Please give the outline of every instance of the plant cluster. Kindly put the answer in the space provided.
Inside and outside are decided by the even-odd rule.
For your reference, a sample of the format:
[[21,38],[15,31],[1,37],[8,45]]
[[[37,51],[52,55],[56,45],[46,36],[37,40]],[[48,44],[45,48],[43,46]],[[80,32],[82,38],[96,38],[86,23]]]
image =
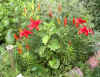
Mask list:
[[[12,13],[8,14],[9,19],[15,19],[15,22],[10,25],[15,25],[13,29],[9,28],[6,36],[6,40],[7,44],[13,44],[15,47],[13,51],[13,56],[15,63],[15,68],[17,71],[17,73],[22,73],[24,76],[29,77],[33,77],[31,76],[38,77],[70,77],[66,75],[68,71],[69,71],[75,67],[80,67],[84,72],[87,75],[86,71],[90,72],[90,70],[88,70],[88,65],[84,64],[88,59],[89,57],[90,56],[94,54],[92,45],[94,44],[94,41],[90,39],[93,37],[95,33],[93,29],[92,16],[86,8],[83,3],[79,0],[33,0],[27,1],[21,0],[23,1],[17,0],[7,0],[8,4],[12,4],[14,8],[10,8],[8,9],[14,9],[10,11],[11,10],[7,11]],[[7,69],[12,70],[8,68],[12,66],[8,63],[7,65]],[[1,71],[1,75],[7,77],[3,74],[7,74],[2,72]],[[2,66],[2,70],[6,68]],[[3,1],[0,2],[4,3]],[[9,15],[11,15],[13,16],[9,16]]]
[[[68,71],[71,69],[80,62],[84,62],[83,63],[87,60],[89,56],[93,54],[92,49],[93,48],[89,45],[93,43],[91,42],[93,41],[89,40],[94,33],[91,26],[89,26],[90,20],[83,16],[79,16],[74,14],[69,15],[71,14],[65,11],[67,10],[63,11],[64,5],[62,5],[63,1],[59,3],[59,0],[57,5],[59,6],[47,6],[50,7],[48,11],[45,7],[44,9],[45,2],[43,6],[41,1],[37,3],[37,6],[33,6],[33,4],[31,9],[30,9],[27,7],[24,8],[25,11],[24,12],[26,16],[26,17],[30,18],[30,24],[28,21],[28,24],[23,27],[22,27],[15,32],[17,32],[14,36],[16,40],[17,50],[17,63],[18,67],[21,72],[27,71],[27,73],[33,74],[37,77],[38,76],[43,77],[44,75],[47,77],[58,77],[63,76],[63,73]],[[51,0],[50,3],[54,3],[55,5],[55,3],[56,2]],[[53,8],[58,10],[56,11],[54,11],[52,7],[55,7]],[[72,3],[77,5],[79,5],[74,2]],[[75,12],[74,11],[73,8],[71,11]],[[68,6],[71,8],[71,5]],[[34,3],[36,4],[35,1]],[[47,10],[44,10],[45,9]]]

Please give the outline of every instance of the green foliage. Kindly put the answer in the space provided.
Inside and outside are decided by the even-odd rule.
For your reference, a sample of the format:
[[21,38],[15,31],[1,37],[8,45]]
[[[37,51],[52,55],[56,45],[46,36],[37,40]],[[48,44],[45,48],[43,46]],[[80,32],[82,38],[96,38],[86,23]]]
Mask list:
[[100,12],[99,14],[100,1],[98,0],[83,0],[86,2],[84,2],[86,7],[87,7],[89,11],[90,9],[90,15],[91,13],[93,17],[92,21],[93,21],[95,25],[95,29],[98,31],[100,31],[100,26],[99,28],[100,22],[99,23],[100,19]]
[[33,59],[31,55],[27,52],[27,53],[22,54],[24,55],[18,56],[18,59],[16,59],[20,61],[18,61],[18,65],[21,64],[20,67],[21,71],[26,71],[27,69],[31,69],[33,67],[31,66],[33,63]]
[[48,47],[49,48],[54,51],[55,51],[55,50],[60,48],[60,45],[57,39],[52,39],[49,44]]
[[[76,18],[80,17],[83,19],[87,20],[87,24],[83,24],[86,25],[88,26],[86,27],[92,28],[93,26],[92,20],[92,16],[89,12],[83,5],[79,0],[48,0],[35,0],[29,1],[11,0],[7,0],[7,5],[3,5],[6,3],[4,2],[5,1],[0,1],[2,2],[1,6],[6,8],[7,11],[3,18],[2,15],[1,15],[0,20],[4,23],[0,23],[1,24],[5,24],[3,28],[7,28],[6,35],[6,42],[9,44],[16,44],[16,47],[14,51],[14,58],[16,61],[17,66],[16,67],[18,71],[27,77],[33,77],[31,76],[38,77],[62,77],[65,75],[65,77],[69,77],[64,74],[74,67],[79,65],[78,63],[80,62],[85,63],[85,62],[88,58],[90,56],[93,54],[92,49],[93,49],[92,46],[89,45],[95,41],[93,41],[89,39],[93,37],[91,35],[87,36],[83,35],[78,35],[78,27],[77,29],[73,23],[72,25],[73,16],[77,17]],[[29,25],[29,19],[31,15],[34,20],[40,19],[42,22],[39,26],[40,30],[39,31],[33,30],[33,34],[28,37],[29,38],[24,38],[20,39],[14,43],[15,41],[13,38],[13,33],[19,34],[19,29],[27,28],[28,23]],[[60,14],[57,10],[57,9],[60,2],[62,6],[62,10]],[[66,16],[68,20],[66,27],[64,27],[64,17]],[[50,9],[51,9],[53,13],[53,17],[49,17],[48,14]],[[22,54],[18,54],[18,48],[22,48]],[[37,7],[39,2],[40,4],[40,12]],[[27,43],[29,46],[29,50],[27,50],[26,45]],[[25,10],[25,8],[27,9],[27,13],[24,12],[23,9]],[[58,23],[57,18],[61,19],[60,20]],[[6,12],[2,13],[2,10],[0,13],[1,14],[3,14]],[[50,5],[50,8],[46,8],[49,7]],[[8,7],[4,7],[6,6],[8,6]],[[82,25],[79,26],[82,27]],[[2,29],[1,29],[2,31],[4,30]],[[59,23],[60,21],[60,25]],[[8,34],[7,32],[8,30]],[[16,49],[17,47],[17,51]]]
[[[80,36],[77,34],[78,30],[73,24],[68,22],[67,26],[65,28],[63,23],[64,19],[63,19],[66,15],[68,19],[68,21],[72,22],[73,16],[78,17],[82,17],[82,18],[87,20],[88,26],[89,27],[91,28],[93,23],[91,23],[91,15],[89,15],[89,13],[86,8],[85,9],[82,5],[78,0],[76,2],[75,0],[66,2],[67,1],[63,0],[59,3],[64,3],[61,7],[65,10],[62,10],[62,14],[58,14],[55,10],[56,9],[59,2],[58,0],[56,4],[55,1],[48,1],[48,3],[52,3],[51,7],[52,7],[53,14],[56,15],[52,18],[51,19],[48,15],[48,9],[45,7],[44,6],[46,5],[46,1],[39,1],[40,3],[41,9],[39,12],[37,8],[36,9],[37,4],[35,4],[34,8],[34,14],[31,14],[30,11],[33,12],[29,9],[32,3],[28,3],[29,6],[27,7],[28,11],[27,9],[29,15],[26,16],[28,16],[32,15],[33,18],[36,19],[40,18],[43,22],[39,26],[40,30],[37,32],[38,31],[34,30],[34,35],[30,36],[29,39],[25,39],[22,42],[22,46],[24,47],[25,43],[23,43],[23,42],[27,41],[27,42],[30,46],[30,50],[28,51],[23,48],[23,54],[17,57],[17,61],[18,65],[20,71],[24,71],[28,73],[30,76],[30,74],[34,75],[33,73],[34,73],[37,72],[36,77],[39,76],[41,77],[45,75],[43,74],[46,73],[50,74],[47,76],[54,77],[62,77],[64,72],[66,71],[67,72],[80,62],[84,62],[83,63],[87,60],[89,56],[93,54],[91,45],[90,47],[91,42],[93,42],[88,39],[92,37],[90,35],[87,37],[83,35],[80,35]],[[61,24],[57,24],[59,23],[55,20],[60,17]],[[46,19],[45,15],[46,16],[48,17]],[[80,26],[82,27],[81,24]],[[44,74],[46,75],[48,74]],[[69,8],[66,8],[67,7]],[[84,17],[85,16],[87,17]]]
[[25,15],[22,14],[24,10],[22,8],[24,7],[22,3],[22,1],[16,0],[17,1],[13,0],[4,0],[6,1],[0,0],[0,41],[1,43],[5,42],[5,37],[9,29],[13,29],[13,32],[14,31],[17,31],[15,30],[14,29],[15,29],[24,24],[26,23],[24,22],[22,21],[24,21],[24,17],[23,16]]
[[60,63],[60,61],[56,59],[52,59],[54,60],[50,60],[49,63],[50,67],[54,69],[57,69],[59,67]]
[[[100,13],[99,13],[100,1],[98,0],[94,0],[94,4],[95,4],[93,8],[92,9],[93,11],[92,12],[94,17],[95,29],[99,31],[100,31],[100,26],[99,28],[100,22],[99,23],[100,19]],[[95,10],[95,11],[94,12],[94,10]]]
[[42,42],[46,45],[49,39],[49,36],[47,35],[42,38]]
[[14,39],[13,36],[14,38],[12,31],[12,29],[9,29],[5,39],[7,40],[5,41],[9,44],[13,44],[14,43]]
[[[11,67],[11,64],[9,58],[10,60],[9,56],[8,51],[5,50],[4,47],[0,46],[0,53],[1,51],[0,58],[0,77],[16,77],[16,76],[19,72],[15,66],[14,68],[16,69],[16,73]],[[9,73],[8,74],[8,72],[9,72]]]

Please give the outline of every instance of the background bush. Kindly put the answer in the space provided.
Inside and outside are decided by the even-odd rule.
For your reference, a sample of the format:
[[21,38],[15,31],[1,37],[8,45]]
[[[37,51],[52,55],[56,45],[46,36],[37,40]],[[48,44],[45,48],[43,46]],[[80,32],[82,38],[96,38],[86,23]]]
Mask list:
[[93,16],[93,21],[95,25],[95,29],[98,31],[100,31],[100,25],[99,27],[100,23],[99,20],[100,22],[100,12],[99,14],[100,7],[99,9],[100,5],[100,0],[84,0],[85,2],[84,1],[85,6],[89,9],[87,10],[90,10],[90,14],[94,15]]
[[23,22],[24,20],[23,15],[23,11],[25,10],[21,9],[24,7],[21,2],[22,1],[16,0],[17,1],[13,0],[7,0],[3,1],[5,0],[0,0],[0,43],[5,43],[5,37],[9,29],[13,29],[14,30],[12,31],[16,31],[14,29],[18,28],[20,26],[24,24]]

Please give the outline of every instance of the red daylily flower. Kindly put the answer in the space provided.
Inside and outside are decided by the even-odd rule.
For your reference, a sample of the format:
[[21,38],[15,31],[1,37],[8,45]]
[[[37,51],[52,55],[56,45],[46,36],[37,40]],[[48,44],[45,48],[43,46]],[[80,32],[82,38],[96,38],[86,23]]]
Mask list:
[[79,23],[77,23],[75,25],[77,29],[79,27]]
[[86,34],[84,35],[88,36],[88,30],[86,26],[82,27],[84,28],[80,28],[79,33],[78,31],[79,35],[82,34]]
[[20,32],[20,37],[26,36],[24,37],[28,38],[28,35],[33,33],[28,30],[24,29]]
[[77,23],[81,24],[86,23],[86,20],[84,20],[81,18],[77,18],[76,20],[76,24]]
[[14,38],[17,40],[20,38],[15,34],[14,33]]
[[82,29],[81,27],[78,33],[81,34],[85,34],[87,37],[89,33],[94,34],[93,30],[91,29],[87,29],[87,27],[85,25]]
[[32,30],[35,28],[38,32],[39,28],[40,27],[38,27],[41,22],[40,20],[36,20],[36,21],[32,19],[32,16],[30,19],[30,24],[28,26],[29,29]]
[[67,17],[65,17],[64,20],[64,28],[67,24]]
[[22,50],[23,49],[19,48],[17,49],[19,54],[22,54]]
[[86,22],[86,20],[84,20],[81,18],[77,18],[76,21],[76,25],[75,22],[75,18],[73,18],[73,25],[74,23],[77,29],[81,23],[82,26],[84,22],[85,24]]
[[73,17],[73,24],[75,24],[75,17]]
[[88,31],[87,32],[86,30],[85,35],[88,36]]

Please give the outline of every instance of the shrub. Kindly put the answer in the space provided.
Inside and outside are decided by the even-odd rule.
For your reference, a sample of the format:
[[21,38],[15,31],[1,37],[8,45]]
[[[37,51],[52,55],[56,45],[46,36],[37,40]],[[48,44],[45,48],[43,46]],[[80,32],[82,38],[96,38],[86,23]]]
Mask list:
[[24,7],[20,1],[18,0],[14,1],[16,0],[7,0],[3,1],[5,0],[0,0],[0,44],[3,43],[5,43],[5,37],[9,29],[13,29],[14,30],[12,31],[16,31],[14,29],[18,28],[20,26],[24,24],[23,21],[24,21],[23,14],[22,14],[24,10],[22,8]]
[[85,6],[89,9],[87,10],[90,10],[90,14],[92,14],[93,18],[92,20],[95,25],[95,30],[99,31],[100,27],[99,28],[100,22],[99,23],[100,17],[99,9],[100,5],[100,1],[98,0],[84,0],[85,2],[84,1]]
[[[94,24],[90,22],[92,21],[91,16],[88,11],[82,4],[79,0],[75,0],[71,1],[68,0],[56,1],[51,0],[49,1],[44,0],[40,1],[36,1],[32,0],[32,2],[27,1],[23,4],[28,5],[24,7],[24,12],[26,20],[28,20],[30,17],[30,23],[29,21],[25,21],[26,24],[25,25],[20,27],[20,29],[16,30],[16,34],[14,34],[14,36],[16,40],[17,50],[18,50],[17,55],[17,63],[20,71],[24,73],[34,75],[34,77],[40,76],[41,77],[45,77],[43,76],[50,77],[60,77],[64,75],[62,74],[68,71],[80,62],[84,62],[83,63],[87,60],[89,56],[93,54],[92,49],[93,48],[89,45],[93,43],[90,39],[92,37],[91,34],[95,33],[92,31],[93,25]],[[58,11],[57,9],[58,7]]]

